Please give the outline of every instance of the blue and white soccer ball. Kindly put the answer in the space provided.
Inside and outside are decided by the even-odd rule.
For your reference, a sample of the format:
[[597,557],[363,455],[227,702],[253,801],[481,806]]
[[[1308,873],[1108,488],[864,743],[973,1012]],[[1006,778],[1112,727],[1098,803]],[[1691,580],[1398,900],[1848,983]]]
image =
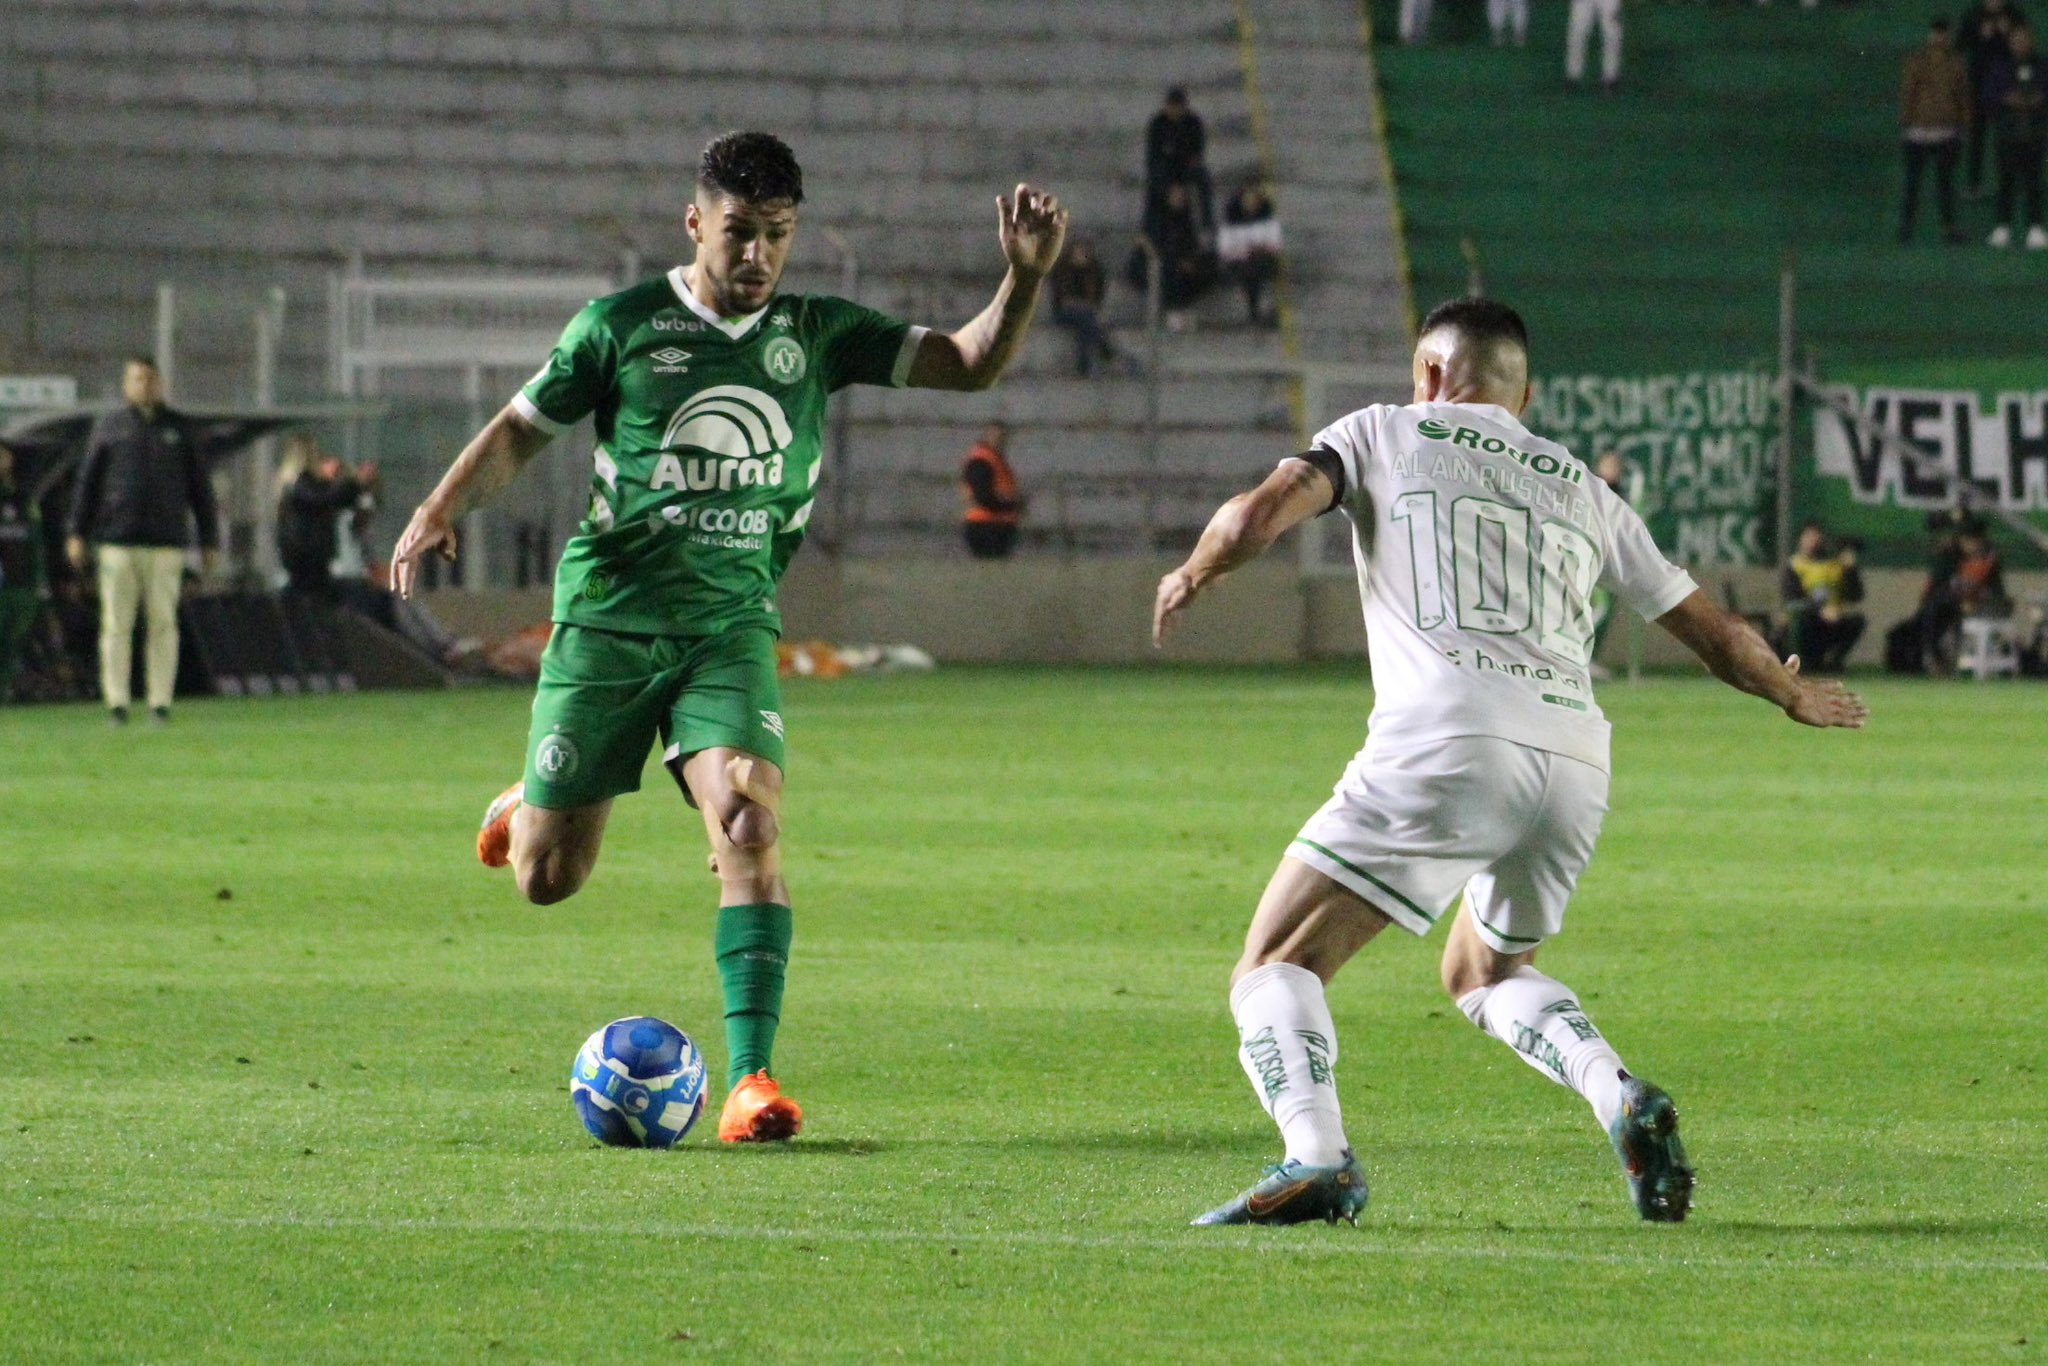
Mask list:
[[579,1051],[572,1068],[572,1098],[587,1130],[601,1141],[614,1146],[668,1148],[681,1141],[701,1116],[706,1102],[706,1066],[700,1051],[685,1033],[663,1020],[642,1016],[616,1020],[592,1034]]

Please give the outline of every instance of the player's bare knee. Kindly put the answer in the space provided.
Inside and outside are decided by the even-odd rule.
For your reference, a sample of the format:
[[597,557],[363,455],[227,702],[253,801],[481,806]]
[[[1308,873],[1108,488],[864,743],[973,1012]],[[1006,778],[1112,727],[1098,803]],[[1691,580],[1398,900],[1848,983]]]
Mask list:
[[531,904],[539,906],[556,904],[570,897],[580,888],[588,871],[572,865],[571,860],[552,853],[518,863],[516,870],[517,882],[520,892]]
[[757,854],[767,851],[775,845],[779,837],[779,824],[773,811],[757,802],[742,798],[724,822],[726,837],[736,849]]

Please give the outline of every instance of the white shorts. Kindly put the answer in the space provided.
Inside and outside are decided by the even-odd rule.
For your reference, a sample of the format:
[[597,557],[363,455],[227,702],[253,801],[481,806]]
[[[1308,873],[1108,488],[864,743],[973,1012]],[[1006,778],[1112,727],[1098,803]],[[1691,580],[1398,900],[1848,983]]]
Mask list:
[[1490,736],[1468,736],[1411,743],[1383,744],[1373,737],[1352,761],[1328,802],[1310,819],[1286,852],[1361,896],[1403,928],[1421,936],[1455,907],[1461,892],[1469,897],[1476,927],[1492,948],[1511,954],[1530,950],[1561,929],[1566,904],[1593,852],[1607,804],[1609,774],[1582,761]]

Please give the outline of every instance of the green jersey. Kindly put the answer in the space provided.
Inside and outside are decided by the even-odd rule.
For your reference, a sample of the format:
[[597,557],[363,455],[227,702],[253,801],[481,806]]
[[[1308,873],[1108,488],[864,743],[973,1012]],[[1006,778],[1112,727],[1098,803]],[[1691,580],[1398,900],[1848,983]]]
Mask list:
[[810,519],[821,471],[823,422],[828,394],[851,383],[903,385],[924,331],[839,298],[780,294],[750,317],[724,320],[694,298],[680,269],[591,303],[571,321],[547,363],[512,401],[518,412],[552,434],[592,414],[597,434],[590,512],[564,550],[557,573],[553,621],[620,632],[700,637],[753,626],[781,629],[775,589]]

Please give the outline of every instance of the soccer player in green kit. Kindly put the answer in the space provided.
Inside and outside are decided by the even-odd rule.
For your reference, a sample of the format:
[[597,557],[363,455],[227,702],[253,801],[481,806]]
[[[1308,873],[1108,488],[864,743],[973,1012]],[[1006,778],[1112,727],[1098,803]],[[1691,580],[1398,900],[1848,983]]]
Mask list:
[[855,382],[963,391],[993,386],[1025,336],[1042,281],[1061,251],[1068,216],[1053,197],[1022,184],[998,200],[999,241],[1009,269],[989,306],[957,332],[915,327],[836,297],[777,294],[804,192],[794,153],[773,135],[741,131],[716,138],[703,152],[685,225],[697,248],[694,263],[591,303],[570,323],[547,363],[464,450],[411,520],[393,552],[393,587],[409,595],[425,555],[454,556],[459,519],[509,482],[560,431],[593,414],[597,437],[590,511],[559,561],[550,641],[534,703],[524,779],[491,805],[478,845],[486,864],[513,866],[521,892],[536,905],[571,897],[593,871],[613,798],[638,789],[645,758],[658,736],[668,768],[703,817],[721,890],[715,949],[725,997],[729,1092],[718,1131],[725,1142],[786,1140],[801,1128],[801,1110],[770,1075],[793,921],[777,840],[785,745],[776,670],[777,582],[801,542],[818,490],[826,397]]

